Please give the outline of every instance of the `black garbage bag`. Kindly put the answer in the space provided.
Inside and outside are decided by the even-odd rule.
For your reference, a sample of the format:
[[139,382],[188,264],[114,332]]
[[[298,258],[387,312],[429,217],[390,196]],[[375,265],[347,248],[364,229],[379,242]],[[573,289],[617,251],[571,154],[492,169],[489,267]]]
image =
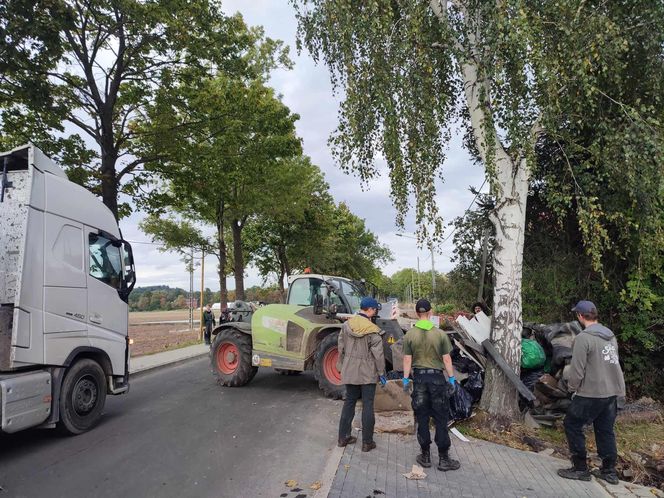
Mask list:
[[478,370],[474,372],[470,373],[466,380],[462,384],[464,389],[470,394],[474,403],[479,401],[481,397],[484,385],[482,375]]
[[450,411],[450,420],[463,420],[470,417],[472,413],[473,398],[467,390],[458,384],[449,399]]
[[544,369],[540,368],[535,369],[528,369],[530,370],[522,369],[520,377],[525,386],[531,391],[534,391],[535,385],[538,380],[544,373]]

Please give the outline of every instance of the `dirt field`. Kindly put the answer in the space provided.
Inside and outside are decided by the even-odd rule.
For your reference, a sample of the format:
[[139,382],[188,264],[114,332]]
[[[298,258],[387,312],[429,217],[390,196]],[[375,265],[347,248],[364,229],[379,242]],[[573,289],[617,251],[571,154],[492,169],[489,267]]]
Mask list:
[[[129,313],[129,337],[134,340],[131,349],[131,357],[147,355],[198,343],[198,329],[196,323],[193,331],[188,328],[188,310],[176,310],[172,311],[136,312]],[[169,322],[182,320],[186,323],[168,323],[154,324],[146,322]]]
[[[130,325],[148,322],[169,321],[184,320],[188,320],[189,316],[189,309],[181,309],[183,310],[160,311],[136,312],[129,312],[129,321]],[[199,320],[199,312],[194,310],[194,320]]]

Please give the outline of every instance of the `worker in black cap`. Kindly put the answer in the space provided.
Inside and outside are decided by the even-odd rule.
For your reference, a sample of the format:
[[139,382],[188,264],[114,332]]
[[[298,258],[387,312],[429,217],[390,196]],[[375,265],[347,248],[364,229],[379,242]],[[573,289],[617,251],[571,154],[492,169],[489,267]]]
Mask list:
[[625,386],[623,373],[619,361],[617,340],[613,332],[598,322],[598,312],[596,306],[590,301],[584,300],[578,302],[572,310],[584,329],[575,339],[573,348],[568,387],[574,393],[564,420],[564,427],[571,455],[572,468],[558,470],[558,475],[565,478],[587,481],[591,480],[591,474],[588,469],[584,426],[593,424],[598,454],[602,461],[602,467],[591,473],[611,484],[618,484],[619,480],[616,472],[617,448],[614,427],[617,414],[617,399],[625,396]]
[[[403,359],[404,376],[403,380],[404,390],[408,390],[411,381],[409,377],[412,366],[413,380],[412,404],[417,424],[417,437],[422,451],[415,459],[424,468],[432,467],[430,454],[431,436],[429,426],[430,417],[434,419],[436,429],[435,440],[438,450],[439,462],[437,468],[442,471],[455,470],[460,469],[460,462],[449,457],[449,451],[451,444],[447,428],[449,412],[449,390],[454,388],[456,383],[450,354],[452,350],[451,342],[445,333],[431,322],[432,310],[430,302],[424,298],[416,302],[416,312],[419,319],[406,334],[403,341],[404,361]],[[443,369],[448,374],[448,380],[444,377]]]

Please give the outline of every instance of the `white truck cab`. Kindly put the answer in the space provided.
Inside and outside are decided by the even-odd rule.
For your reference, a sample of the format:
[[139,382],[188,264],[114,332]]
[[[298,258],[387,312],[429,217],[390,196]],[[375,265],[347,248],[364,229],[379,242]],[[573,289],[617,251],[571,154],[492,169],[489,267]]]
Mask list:
[[27,145],[0,155],[0,345],[0,430],[12,433],[29,427],[58,425],[65,433],[76,434],[83,433],[97,423],[101,415],[107,393],[120,394],[128,391],[128,297],[136,281],[131,246],[123,240],[117,222],[109,209],[94,195],[82,187],[69,181],[65,173],[35,146]]

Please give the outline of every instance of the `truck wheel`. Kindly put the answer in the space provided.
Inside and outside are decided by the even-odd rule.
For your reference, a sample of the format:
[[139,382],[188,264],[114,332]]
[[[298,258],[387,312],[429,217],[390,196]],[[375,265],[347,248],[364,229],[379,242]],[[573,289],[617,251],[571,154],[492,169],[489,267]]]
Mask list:
[[341,399],[345,393],[345,389],[341,381],[341,374],[336,366],[339,355],[338,350],[338,331],[325,337],[317,349],[314,365],[314,375],[319,384],[319,387],[327,397],[334,399]]
[[302,372],[298,370],[283,369],[279,368],[275,368],[274,371],[280,375],[289,376],[293,376],[301,374]]
[[245,385],[252,380],[259,368],[252,366],[252,345],[251,336],[234,329],[227,328],[218,333],[215,338],[211,348],[211,364],[213,372],[219,384],[224,386],[233,387],[237,387]]
[[81,359],[71,366],[65,375],[61,389],[61,396],[59,402],[60,420],[58,424],[59,431],[68,435],[77,435],[87,431],[97,424],[101,416],[105,403],[107,388],[104,371],[98,363],[90,359]]

